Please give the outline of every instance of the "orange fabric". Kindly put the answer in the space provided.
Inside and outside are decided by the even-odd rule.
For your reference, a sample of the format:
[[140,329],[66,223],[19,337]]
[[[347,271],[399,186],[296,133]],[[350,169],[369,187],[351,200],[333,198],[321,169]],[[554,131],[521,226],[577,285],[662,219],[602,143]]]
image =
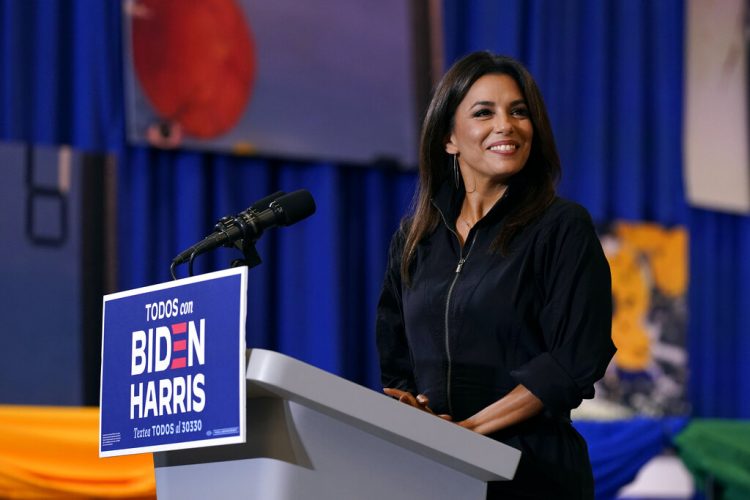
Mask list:
[[118,498],[155,498],[155,484],[152,454],[145,454],[108,458],[98,458],[99,408],[18,406],[0,405],[0,498],[60,498],[83,497]]

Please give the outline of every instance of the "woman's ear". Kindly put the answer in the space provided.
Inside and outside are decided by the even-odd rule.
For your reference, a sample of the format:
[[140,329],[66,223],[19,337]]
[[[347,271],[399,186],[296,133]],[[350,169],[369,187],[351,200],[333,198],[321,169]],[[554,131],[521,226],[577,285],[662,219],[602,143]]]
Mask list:
[[459,153],[458,147],[456,146],[453,135],[452,133],[446,140],[445,143],[445,152],[451,155],[454,155]]

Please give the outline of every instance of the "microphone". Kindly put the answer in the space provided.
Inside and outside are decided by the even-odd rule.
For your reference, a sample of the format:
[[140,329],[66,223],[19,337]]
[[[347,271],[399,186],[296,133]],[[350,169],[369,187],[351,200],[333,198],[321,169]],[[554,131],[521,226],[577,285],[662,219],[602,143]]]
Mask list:
[[279,191],[263,198],[235,217],[224,217],[217,225],[217,230],[210,235],[181,253],[172,260],[173,264],[181,264],[193,257],[208,251],[222,246],[229,245],[240,239],[257,240],[262,234],[264,230],[278,226],[287,226],[300,221],[313,214],[316,209],[315,202],[309,191],[302,189],[288,194]]
[[[286,195],[287,193],[283,191],[277,191],[257,201],[250,206],[245,212],[251,211],[258,212],[268,208],[271,203],[276,200],[282,196]],[[233,219],[230,217],[225,217],[228,219]]]

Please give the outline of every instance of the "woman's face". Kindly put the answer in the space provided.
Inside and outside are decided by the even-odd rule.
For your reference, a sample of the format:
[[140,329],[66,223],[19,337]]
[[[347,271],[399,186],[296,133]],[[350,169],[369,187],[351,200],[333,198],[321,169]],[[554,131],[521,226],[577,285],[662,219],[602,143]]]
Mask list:
[[462,176],[466,186],[489,187],[493,185],[505,186],[511,177],[517,173],[525,166],[530,154],[533,135],[533,126],[525,100],[514,78],[504,74],[488,74],[479,78],[472,86],[457,108],[454,117],[454,125],[445,150],[450,154],[457,154]]

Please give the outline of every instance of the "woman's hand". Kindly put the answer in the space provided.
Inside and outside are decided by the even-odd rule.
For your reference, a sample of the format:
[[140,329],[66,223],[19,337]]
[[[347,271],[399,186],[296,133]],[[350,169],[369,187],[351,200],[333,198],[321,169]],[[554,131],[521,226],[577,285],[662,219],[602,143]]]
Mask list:
[[[416,397],[409,392],[391,388],[384,388],[383,391],[386,395],[390,396],[404,403],[431,414],[435,415],[434,411],[429,406],[429,400],[427,396],[423,394],[418,394]],[[450,415],[442,414],[436,416],[449,421],[453,420]]]

